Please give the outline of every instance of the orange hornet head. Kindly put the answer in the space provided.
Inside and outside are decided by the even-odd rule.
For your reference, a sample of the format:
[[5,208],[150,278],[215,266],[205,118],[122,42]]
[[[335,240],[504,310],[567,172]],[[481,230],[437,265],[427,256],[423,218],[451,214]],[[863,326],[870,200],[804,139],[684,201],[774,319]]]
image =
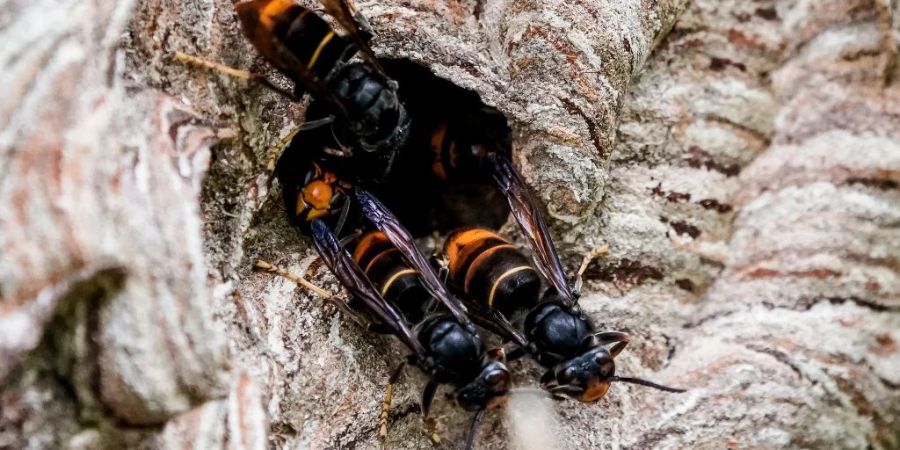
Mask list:
[[681,393],[686,390],[654,383],[640,378],[615,376],[614,358],[624,346],[614,347],[610,350],[589,340],[587,344],[588,350],[580,355],[564,361],[551,368],[542,376],[541,383],[542,387],[555,395],[561,395],[578,400],[585,403],[593,403],[604,397],[608,391],[612,382],[622,382],[650,387],[667,392]]
[[597,346],[583,354],[562,362],[547,371],[541,379],[542,387],[555,394],[561,394],[586,403],[593,403],[602,398],[608,391],[611,383],[615,377],[615,365],[612,356],[608,350],[601,346]]
[[332,172],[325,172],[321,177],[310,180],[301,188],[297,196],[295,208],[294,212],[298,219],[308,222],[318,218],[321,218],[329,214],[332,208],[343,195],[342,189],[336,185],[337,181],[337,177]]

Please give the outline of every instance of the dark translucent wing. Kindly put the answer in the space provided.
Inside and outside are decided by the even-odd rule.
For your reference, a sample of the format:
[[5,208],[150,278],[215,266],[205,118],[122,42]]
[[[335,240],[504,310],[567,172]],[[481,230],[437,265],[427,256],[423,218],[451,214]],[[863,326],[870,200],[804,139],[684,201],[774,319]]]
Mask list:
[[425,350],[416,338],[415,334],[396,309],[386,301],[381,296],[373,285],[325,223],[316,218],[311,225],[311,230],[314,244],[318,252],[332,272],[340,282],[355,298],[359,299],[380,322],[391,329],[396,336],[416,355],[420,357],[425,357]]
[[576,297],[568,283],[557,252],[549,233],[541,211],[521,177],[516,171],[509,160],[496,153],[491,153],[489,157],[494,177],[501,191],[508,200],[512,212],[520,227],[530,242],[538,263],[538,267],[546,279],[550,281],[562,299],[572,305],[577,301]]
[[511,342],[524,349],[528,346],[528,339],[513,325],[512,325],[504,315],[498,311],[493,309],[489,310],[484,309],[481,305],[476,302],[471,302],[467,301],[466,304],[469,309],[469,315],[476,324],[507,341]]
[[313,97],[326,101],[331,104],[336,111],[346,114],[346,111],[343,105],[325,85],[313,74],[308,70],[306,64],[304,64],[298,59],[277,39],[273,39],[273,47],[280,64],[284,66],[284,70],[297,80]]
[[387,78],[383,69],[375,56],[368,43],[372,35],[372,30],[365,18],[352,5],[349,0],[320,0],[328,14],[335,18],[338,22],[347,32],[349,37],[358,48],[364,60],[380,75]]
[[380,230],[386,235],[393,245],[397,247],[411,267],[417,271],[419,276],[429,293],[441,302],[451,313],[458,322],[473,329],[471,322],[466,314],[467,310],[460,300],[451,294],[439,279],[433,267],[425,256],[416,246],[411,234],[402,226],[394,215],[371,194],[363,190],[356,188],[356,197],[365,216]]

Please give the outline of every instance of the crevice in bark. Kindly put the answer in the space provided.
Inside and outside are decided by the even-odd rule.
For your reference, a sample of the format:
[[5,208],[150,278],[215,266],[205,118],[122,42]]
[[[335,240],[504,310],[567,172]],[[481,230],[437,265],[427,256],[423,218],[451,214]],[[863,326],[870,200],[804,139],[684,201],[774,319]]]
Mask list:
[[797,364],[793,362],[788,354],[782,351],[772,348],[754,344],[745,344],[744,346],[752,351],[770,356],[780,363],[788,367],[797,375],[798,379],[812,385],[817,385],[819,382],[806,376]]

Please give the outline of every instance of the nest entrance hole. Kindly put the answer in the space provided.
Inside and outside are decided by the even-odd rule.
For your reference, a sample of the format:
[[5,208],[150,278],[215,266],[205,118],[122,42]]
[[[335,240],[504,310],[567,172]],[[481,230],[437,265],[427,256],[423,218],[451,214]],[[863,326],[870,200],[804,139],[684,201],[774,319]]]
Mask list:
[[[388,183],[378,189],[378,195],[403,221],[415,236],[444,235],[455,229],[475,226],[498,230],[506,221],[510,211],[506,200],[497,189],[486,167],[468,168],[445,180],[438,180],[430,166],[437,155],[439,128],[449,124],[447,134],[460,137],[459,141],[482,141],[487,149],[511,157],[511,131],[505,116],[496,109],[485,104],[475,91],[463,88],[446,79],[436,76],[428,68],[407,59],[382,59],[382,63],[388,75],[399,84],[399,93],[411,116],[414,130],[403,161]],[[451,145],[448,140],[443,146],[445,152]]]

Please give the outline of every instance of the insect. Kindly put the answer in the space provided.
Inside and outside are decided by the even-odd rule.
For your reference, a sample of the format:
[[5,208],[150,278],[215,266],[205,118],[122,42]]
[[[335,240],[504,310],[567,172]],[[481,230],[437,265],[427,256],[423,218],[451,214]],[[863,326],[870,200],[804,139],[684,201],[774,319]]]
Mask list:
[[[285,92],[262,76],[229,68],[183,54],[177,54],[178,59],[218,70],[242,78],[254,80],[294,100],[299,100],[303,92],[309,92],[314,100],[307,122],[292,133],[309,132],[298,145],[296,135],[275,167],[284,192],[284,199],[292,218],[304,231],[308,231],[310,221],[322,218],[340,229],[347,217],[350,204],[345,194],[354,183],[380,180],[389,172],[398,153],[408,141],[411,123],[407,110],[399,99],[397,83],[387,76],[369,46],[373,33],[365,18],[346,0],[321,0],[326,12],[346,31],[341,36],[317,13],[290,0],[251,0],[235,6],[244,34],[265,59],[294,83],[294,93]],[[359,53],[360,61],[352,60]]]
[[[562,396],[588,403],[595,402],[606,394],[612,382],[633,383],[671,392],[684,392],[680,389],[661,385],[638,378],[616,376],[614,359],[630,341],[626,333],[615,331],[598,331],[577,305],[578,294],[569,284],[541,214],[527,187],[507,159],[492,153],[489,158],[493,173],[513,212],[536,254],[537,266],[532,266],[516,247],[495,233],[484,229],[468,229],[449,235],[444,248],[449,282],[467,303],[472,318],[482,326],[519,346],[518,354],[511,354],[511,358],[523,353],[531,354],[546,370],[541,379],[541,386],[555,396]],[[382,208],[376,198],[357,190],[357,197],[367,218],[379,217],[378,211]],[[516,311],[528,311],[521,331],[513,326],[504,315]],[[417,271],[431,270],[426,262],[412,258],[407,259]],[[552,287],[541,297],[539,271]],[[382,219],[381,228],[390,226],[390,220]]]
[[[424,305],[431,305],[432,297],[418,285],[415,276],[409,279],[402,265],[394,264],[384,256],[392,253],[387,241],[382,233],[371,233],[364,236],[357,245],[354,257],[346,250],[331,229],[321,219],[313,219],[310,228],[314,246],[326,264],[339,281],[351,294],[352,301],[342,307],[361,312],[375,321],[372,328],[396,336],[411,352],[408,361],[417,366],[430,378],[422,394],[421,409],[423,417],[428,425],[430,406],[440,384],[448,384],[454,387],[454,399],[463,409],[476,412],[469,430],[469,449],[478,425],[485,411],[502,400],[509,389],[510,377],[502,350],[488,350],[465,314],[465,308],[449,295],[435,299],[446,308],[433,312]],[[406,363],[402,363],[391,377],[387,396],[381,418],[386,421],[393,386]],[[270,264],[260,262],[256,266],[297,280],[302,280]],[[383,272],[393,272],[386,278],[377,275]],[[417,317],[415,325],[406,317]],[[359,261],[366,265],[367,271],[360,267]],[[369,276],[379,281],[374,285]],[[420,290],[410,297],[411,290]],[[412,299],[423,302],[417,305]],[[384,423],[381,430],[386,433]]]
[[[293,142],[278,160],[275,171],[282,190],[282,198],[289,218],[304,234],[308,234],[311,221],[317,219],[324,220],[339,233],[347,222],[357,223],[357,217],[351,217],[353,203],[349,193],[357,182],[356,171],[348,167],[344,158],[323,153],[315,152],[305,146],[300,148]],[[326,130],[322,128],[306,131],[303,137],[308,139],[313,136],[321,136]]]
[[[524,321],[523,331],[536,360],[547,369],[541,379],[541,386],[554,394],[560,394],[588,403],[597,401],[606,394],[612,382],[623,382],[646,386],[669,392],[683,392],[685,390],[662,385],[638,378],[616,376],[614,359],[629,343],[629,335],[619,331],[599,331],[578,306],[581,276],[587,264],[582,264],[573,289],[566,277],[542,214],[521,177],[506,158],[495,154],[489,156],[495,180],[509,202],[511,210],[536,255],[537,268],[552,286],[537,303],[533,289],[526,285],[516,286],[512,279],[492,276],[487,266],[479,268],[477,259],[467,269],[492,280],[496,289],[504,288],[508,304],[502,306],[507,309],[530,309]],[[486,308],[493,308],[490,297],[479,296],[477,292],[470,290],[473,299],[478,299]],[[506,248],[502,242],[483,248],[482,255],[491,255],[491,248]],[[467,290],[464,283],[460,289]],[[479,245],[477,240],[470,245]],[[457,264],[466,263],[460,259]]]
[[[371,232],[362,238],[355,251],[355,257],[366,265],[366,272],[375,279],[382,280],[379,285],[383,293],[394,292],[398,299],[405,293],[417,297],[427,295],[446,306],[469,333],[474,333],[474,325],[469,319],[469,311],[446,287],[425,256],[417,247],[411,234],[404,228],[393,214],[371,194],[357,187],[355,191],[365,218],[373,224],[379,231]],[[495,372],[494,379],[484,378],[488,388],[495,383],[502,382],[503,389],[491,388],[490,398],[498,400],[487,404],[480,401],[474,403],[481,405],[473,419],[467,438],[466,448],[471,448],[474,442],[477,426],[482,419],[486,410],[499,402],[509,389],[508,373]],[[420,315],[419,306],[414,306],[407,314]],[[407,284],[396,285],[401,277],[409,277]],[[474,315],[476,319],[482,316]],[[484,395],[479,392],[478,397]],[[427,317],[424,323],[428,323]]]
[[[396,157],[409,138],[411,119],[398,95],[398,84],[387,76],[368,45],[371,32],[364,20],[345,0],[321,0],[327,11],[348,32],[346,38],[339,36],[315,13],[288,0],[254,0],[236,6],[246,36],[265,58],[300,87],[310,92],[315,100],[312,116],[324,120],[330,115],[335,118],[331,129],[314,128],[297,135],[279,160],[277,170],[287,208],[293,221],[311,234],[317,251],[342,284],[353,294],[353,306],[361,308],[377,320],[377,327],[388,330],[406,344],[413,354],[410,360],[432,378],[423,393],[422,408],[425,417],[439,383],[454,385],[456,401],[466,409],[479,411],[476,417],[508,389],[509,375],[501,357],[487,351],[458,301],[450,297],[438,299],[451,314],[426,314],[421,308],[415,317],[406,298],[390,290],[379,292],[341,245],[325,220],[337,217],[337,230],[347,221],[349,206],[347,192],[357,184],[377,184],[390,173]],[[348,62],[358,50],[364,62]],[[417,321],[415,328],[403,313]]]
[[[350,148],[378,154],[381,159],[392,160],[397,149],[403,145],[408,135],[410,122],[406,110],[397,95],[397,83],[388,78],[368,44],[373,34],[363,16],[346,0],[321,0],[325,9],[347,32],[346,36],[337,35],[327,22],[314,12],[289,0],[253,0],[235,5],[246,36],[261,55],[296,84],[297,89],[309,91],[315,99],[327,103],[329,110],[339,119],[335,122],[349,131],[356,141]],[[358,51],[363,62],[349,62]]]
[[353,249],[352,255],[354,260],[363,270],[369,279],[384,298],[395,306],[403,315],[405,319],[412,323],[420,323],[429,313],[433,306],[433,298],[424,287],[418,277],[418,273],[406,263],[399,251],[381,231],[369,231],[361,236]]

